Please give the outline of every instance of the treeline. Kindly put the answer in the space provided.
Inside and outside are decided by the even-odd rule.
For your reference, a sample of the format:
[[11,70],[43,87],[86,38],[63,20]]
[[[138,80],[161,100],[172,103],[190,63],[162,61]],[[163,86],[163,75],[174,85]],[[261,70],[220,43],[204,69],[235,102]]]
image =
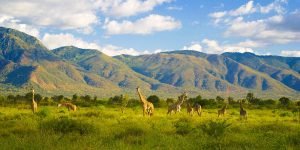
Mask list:
[[[239,107],[239,101],[243,102],[244,106],[250,108],[259,108],[257,109],[266,108],[280,108],[295,109],[300,107],[300,101],[292,100],[287,97],[282,97],[278,99],[263,99],[255,97],[253,93],[249,93],[242,99],[234,99],[233,97],[229,97],[225,98],[220,96],[216,96],[216,98],[206,99],[208,98],[202,98],[201,95],[194,97],[189,98],[187,101],[191,104],[200,104],[204,108],[218,108],[222,107],[225,103],[229,103],[229,107]],[[86,95],[82,96],[75,94],[71,97],[66,97],[62,95],[57,95],[50,97],[45,97],[39,94],[35,94],[35,101],[37,101],[39,105],[46,106],[53,106],[59,103],[64,102],[71,102],[76,105],[82,107],[87,107],[101,105],[108,105],[117,107],[120,106],[121,108],[130,107],[135,107],[140,105],[139,99],[134,99],[130,98],[126,95],[117,95],[108,99],[100,99],[95,96]],[[32,93],[28,93],[24,95],[16,95],[0,96],[0,106],[24,105],[28,105],[28,104],[32,99]],[[163,99],[156,95],[152,95],[147,98],[147,100],[153,103],[155,107],[159,108],[160,107],[167,107],[177,101],[177,99],[171,98]],[[186,103],[182,106],[185,107]]]

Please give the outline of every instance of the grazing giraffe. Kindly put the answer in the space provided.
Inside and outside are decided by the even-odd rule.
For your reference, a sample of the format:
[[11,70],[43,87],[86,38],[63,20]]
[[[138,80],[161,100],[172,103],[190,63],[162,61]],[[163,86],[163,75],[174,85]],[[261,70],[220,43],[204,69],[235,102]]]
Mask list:
[[221,108],[223,109],[218,110],[218,116],[219,118],[221,114],[222,115],[224,116],[226,114],[227,104],[226,104]]
[[244,109],[242,105],[242,101],[240,101],[240,119],[241,119],[245,118],[247,121],[247,113],[245,109]]
[[174,111],[176,115],[176,112],[180,112],[181,108],[181,106],[186,99],[187,101],[187,95],[185,91],[182,95],[178,96],[178,101],[175,103],[169,106],[167,114],[168,114],[172,115],[170,114]]
[[58,104],[58,108],[62,106],[67,107],[69,111],[72,110],[72,111],[76,111],[77,109],[76,105],[75,105],[71,103],[65,102],[67,103],[62,103]]
[[34,99],[34,96],[35,92],[33,88],[32,89],[32,99],[31,108],[33,112],[33,113],[37,112],[37,103]]
[[201,105],[197,103],[193,106],[188,102],[187,103],[187,113],[192,116],[193,114],[193,112],[197,112],[198,116],[201,116],[202,114],[202,110]]
[[147,101],[145,97],[144,97],[140,91],[140,88],[139,87],[135,88],[137,89],[137,92],[139,96],[141,104],[142,104],[143,110],[143,115],[144,117],[146,112],[148,114],[146,115],[152,116],[154,113],[154,105],[150,102]]

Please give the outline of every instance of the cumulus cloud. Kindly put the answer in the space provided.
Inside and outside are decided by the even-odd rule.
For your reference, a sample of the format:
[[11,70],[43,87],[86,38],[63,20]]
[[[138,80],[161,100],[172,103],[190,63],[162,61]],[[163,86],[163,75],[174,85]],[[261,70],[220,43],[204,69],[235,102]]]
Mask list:
[[214,12],[208,15],[214,20],[215,25],[216,24],[217,24],[221,22],[221,21],[225,21],[229,20],[228,18],[226,19],[223,18],[230,17],[235,17],[252,14],[255,13],[262,13],[264,14],[269,13],[273,11],[279,14],[283,14],[285,11],[285,10],[282,5],[287,3],[287,1],[285,0],[275,0],[275,1],[265,6],[261,6],[260,4],[254,4],[254,1],[249,1],[245,4],[241,5],[239,8],[231,10],[225,11]]
[[18,20],[13,17],[8,16],[4,15],[0,15],[0,26],[11,28],[21,31],[28,34],[36,37],[39,38],[40,34],[39,29],[32,26],[26,24],[20,23],[20,20]]
[[106,32],[108,35],[125,34],[150,34],[155,32],[172,30],[177,29],[181,27],[181,22],[169,16],[164,16],[153,14],[135,21],[134,22],[126,20],[119,22],[115,20],[111,20],[107,19],[105,20],[103,28]]
[[64,46],[73,46],[86,49],[95,49],[100,51],[106,54],[106,55],[113,56],[124,54],[136,56],[137,55],[156,53],[158,53],[164,51],[164,50],[159,49],[151,52],[147,50],[139,51],[133,48],[126,48],[118,46],[113,45],[109,45],[101,46],[98,44],[94,42],[88,42],[83,40],[83,39],[76,37],[72,34],[68,33],[62,34],[51,34],[47,33],[43,36],[42,41],[49,49],[53,49]]
[[99,6],[102,12],[103,12],[106,14],[117,17],[124,17],[133,16],[139,13],[149,12],[150,11],[154,9],[154,7],[155,7],[164,3],[167,3],[173,1],[171,0],[99,0],[98,3]]
[[296,57],[300,57],[300,50],[284,50],[282,51],[281,52],[282,57],[283,56]]
[[202,51],[202,47],[199,42],[192,42],[189,46],[185,46],[181,49],[186,50],[194,50],[202,52],[200,51]]
[[114,56],[124,54],[135,56],[145,54],[150,54],[151,52],[146,50],[144,51],[138,51],[132,48],[125,48],[113,45],[107,45],[105,46],[100,48],[99,50],[104,53],[110,56]]
[[247,52],[254,52],[254,50],[248,47],[244,47],[239,45],[240,44],[231,44],[221,45],[217,42],[219,41],[208,39],[204,39],[200,42],[192,42],[189,46],[185,46],[181,49],[186,50],[195,50],[211,54],[220,54],[226,52],[242,52],[240,53]]
[[170,6],[166,8],[169,10],[175,10],[179,11],[183,9],[182,7],[176,6]]
[[98,20],[96,14],[96,10],[98,6],[95,0],[71,0],[73,1],[67,0],[44,0],[46,1],[34,0],[27,1],[21,0],[0,0],[0,14],[13,17],[15,19],[17,19],[19,24],[26,24],[34,26],[45,27],[55,27],[63,29],[83,29],[89,27],[93,24],[97,23]]
[[[229,23],[227,24],[229,25],[225,33],[225,36],[229,37],[230,36],[245,37],[252,40],[252,41],[256,41],[259,43],[265,43],[265,45],[270,44],[276,43],[277,44],[284,44],[295,41],[299,41],[300,32],[298,31],[292,30],[286,25],[287,26],[282,26],[284,20],[286,21],[285,16],[274,16],[269,18],[251,21],[245,21],[242,16],[235,19]],[[285,24],[289,24],[291,23],[285,22]],[[294,27],[297,28],[299,27]]]
[[57,34],[51,34],[47,33],[43,36],[42,41],[49,49],[54,49],[63,46],[75,46],[80,48],[95,49],[100,49],[100,47],[98,44],[91,42],[87,42],[83,40],[80,38],[78,38],[73,35],[68,33],[64,34],[65,33]]

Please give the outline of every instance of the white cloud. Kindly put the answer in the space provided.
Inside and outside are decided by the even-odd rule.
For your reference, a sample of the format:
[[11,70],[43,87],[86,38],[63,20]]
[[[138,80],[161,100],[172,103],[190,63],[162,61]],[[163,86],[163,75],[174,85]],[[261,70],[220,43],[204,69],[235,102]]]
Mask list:
[[256,9],[253,3],[255,2],[252,1],[247,1],[249,2],[239,7],[238,9],[234,10],[228,12],[229,15],[234,16],[238,16],[242,15],[249,14],[256,12]]
[[117,17],[124,17],[133,16],[139,13],[149,12],[150,11],[154,9],[154,7],[155,7],[164,3],[167,3],[173,1],[171,0],[99,0],[98,3],[99,6],[102,12],[103,12],[106,14]]
[[149,54],[152,52],[145,50],[147,51],[138,51],[132,48],[125,48],[117,46],[111,45],[107,45],[99,49],[102,52],[110,56],[114,56],[124,54],[131,55],[135,56],[145,54]]
[[200,51],[201,53],[202,49],[202,45],[201,47],[200,43],[196,42],[192,42],[189,46],[185,46],[181,49],[186,50],[193,50]]
[[[282,5],[287,3],[287,0],[276,0],[271,3],[265,6],[262,6],[259,4],[254,5],[254,1],[249,1],[245,4],[236,9],[225,11],[214,12],[208,15],[213,19],[215,24],[217,24],[221,22],[221,21],[225,21],[232,20],[229,18],[233,17],[237,17],[240,16],[247,15],[255,13],[265,13],[263,14],[269,13],[273,11],[279,14],[283,14],[285,11],[285,10]],[[225,18],[227,19],[224,19]]]
[[202,42],[205,46],[206,45],[204,48],[207,53],[219,53],[223,52],[223,50],[221,46],[219,46],[218,42],[214,40],[207,39],[203,39]]
[[44,0],[43,1],[39,0],[32,0],[28,1],[20,0],[0,0],[0,14],[4,15],[11,16],[15,19],[19,20],[18,24],[26,24],[34,26],[43,27],[55,27],[63,29],[83,29],[89,27],[93,24],[97,23],[98,19],[96,15],[96,10],[98,6],[95,0]]
[[16,19],[15,19],[12,17],[4,15],[0,15],[0,26],[7,27],[7,28],[11,28],[24,32],[28,34],[36,37],[39,38],[39,34],[40,34],[38,29],[32,26],[26,24],[20,23],[20,21]]
[[282,51],[281,52],[282,57],[283,56],[296,57],[300,57],[300,50],[284,50]]
[[183,9],[182,7],[176,6],[170,6],[166,8],[169,10],[175,10],[179,11]]
[[300,31],[294,31],[287,26],[293,23],[284,23],[288,25],[282,27],[282,22],[286,19],[282,16],[275,16],[264,19],[263,19],[251,21],[246,21],[242,18],[244,17],[239,17],[233,20],[226,25],[229,25],[224,34],[228,37],[236,36],[239,37],[244,37],[252,40],[252,43],[255,42],[266,45],[275,43],[278,44],[284,44],[295,41],[299,41]]
[[75,46],[80,48],[95,49],[100,49],[100,46],[97,44],[92,42],[92,43],[87,42],[83,40],[80,38],[74,37],[74,35],[68,33],[64,34],[63,33],[59,34],[51,34],[47,33],[43,36],[42,41],[49,49],[54,49],[63,46]]
[[247,52],[254,52],[254,50],[248,47],[244,47],[239,45],[240,44],[233,44],[221,45],[217,42],[219,41],[208,39],[204,39],[200,42],[192,42],[189,46],[185,46],[181,49],[186,50],[195,50],[211,54],[220,54],[226,52],[242,52],[240,53]]
[[109,45],[101,46],[96,43],[92,42],[88,42],[83,40],[80,38],[76,37],[73,35],[68,33],[64,34],[52,34],[46,33],[42,39],[42,41],[49,49],[53,49],[64,46],[73,46],[86,49],[95,49],[100,51],[106,54],[106,55],[113,56],[124,54],[136,56],[136,55],[149,54],[154,53],[158,53],[164,51],[164,50],[159,49],[151,52],[146,50],[142,51],[139,51],[132,48],[125,48],[113,45]]
[[278,13],[281,14],[285,12],[285,10],[282,6],[282,4],[288,3],[287,2],[287,0],[275,0],[275,1],[266,6],[259,6],[259,9],[261,13],[268,13],[272,11],[273,10]]
[[106,19],[103,27],[108,35],[123,34],[150,34],[155,32],[172,30],[177,29],[181,27],[181,22],[176,20],[173,18],[169,16],[164,16],[153,14],[150,15],[144,18],[142,18],[133,22],[126,20],[119,22],[115,20],[112,20]]

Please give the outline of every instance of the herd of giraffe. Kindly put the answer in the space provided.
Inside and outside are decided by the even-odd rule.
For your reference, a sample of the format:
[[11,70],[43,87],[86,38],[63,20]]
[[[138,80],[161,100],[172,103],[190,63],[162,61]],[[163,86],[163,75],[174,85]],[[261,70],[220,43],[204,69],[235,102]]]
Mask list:
[[[170,115],[171,115],[173,111],[176,115],[176,113],[181,111],[181,106],[184,102],[185,100],[187,103],[187,113],[192,116],[194,112],[197,112],[198,116],[201,116],[202,112],[202,108],[200,104],[197,103],[195,104],[194,105],[187,101],[188,97],[186,92],[185,91],[182,95],[178,96],[178,101],[173,104],[172,104],[168,107],[168,111],[167,114]],[[147,101],[146,97],[142,95],[142,94],[139,87],[137,87],[137,92],[141,102],[143,109],[143,116],[148,115],[148,116],[152,116],[154,113],[154,106],[151,102]],[[66,107],[70,112],[70,110],[75,111],[77,110],[77,106],[69,102],[65,102],[58,104],[58,107],[62,107],[62,106]],[[37,111],[37,103],[34,98],[35,91],[32,88],[32,102],[31,106],[33,113],[36,113]],[[241,119],[247,119],[247,111],[243,108],[242,103],[240,100],[240,115]],[[219,110],[218,111],[218,117],[223,116],[226,114],[227,104],[226,104]]]

